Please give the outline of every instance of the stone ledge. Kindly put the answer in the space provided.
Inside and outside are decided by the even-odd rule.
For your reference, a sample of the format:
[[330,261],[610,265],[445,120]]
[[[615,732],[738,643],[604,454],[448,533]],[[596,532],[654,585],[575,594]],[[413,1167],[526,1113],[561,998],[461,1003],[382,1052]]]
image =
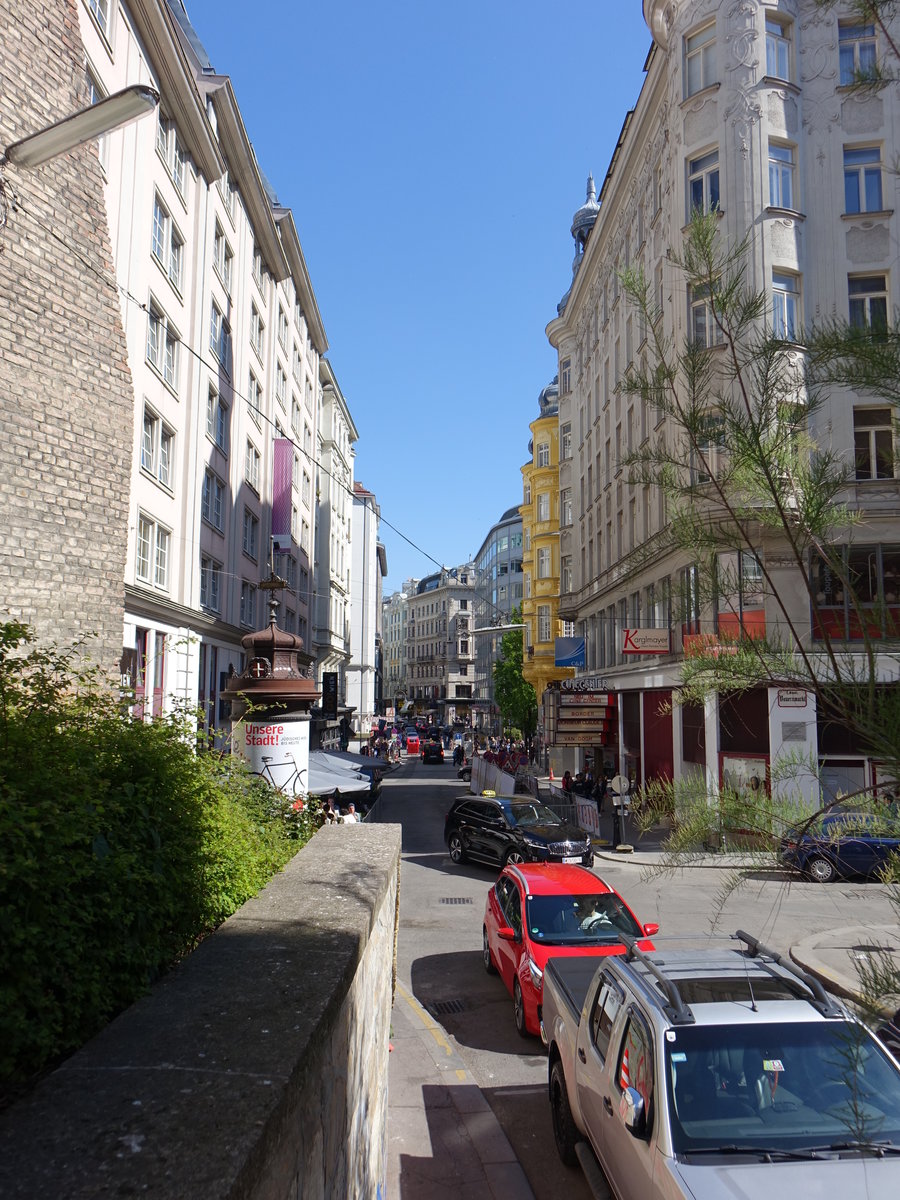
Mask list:
[[[346,1108],[339,1092],[359,1063],[361,1045],[368,1038],[386,1058],[400,849],[400,827],[380,824],[324,828],[258,896],[246,904],[159,985],[41,1083],[32,1095],[0,1117],[0,1195],[28,1199],[142,1194],[171,1200],[292,1195],[289,1171],[304,1171],[304,1140],[312,1139],[328,1178],[327,1143],[348,1146],[340,1131],[312,1129],[297,1114]],[[377,924],[377,963],[364,971],[368,986],[385,994],[371,996],[373,1027],[367,1031],[347,999]],[[376,1145],[384,1130],[370,1130]]]

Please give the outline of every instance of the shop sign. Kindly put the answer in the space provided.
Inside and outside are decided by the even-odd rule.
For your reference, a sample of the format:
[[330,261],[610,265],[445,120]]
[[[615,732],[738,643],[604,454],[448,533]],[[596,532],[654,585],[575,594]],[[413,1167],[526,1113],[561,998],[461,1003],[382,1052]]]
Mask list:
[[564,679],[560,681],[560,689],[562,693],[572,692],[576,693],[597,691],[606,692],[611,690],[605,677],[595,675]]
[[668,629],[652,628],[626,628],[622,631],[622,643],[620,649],[622,654],[667,654],[670,650],[670,637]]
[[560,696],[560,703],[563,708],[582,706],[611,706],[614,702],[614,697],[606,693],[590,692],[574,694],[564,694]]
[[777,694],[777,703],[779,708],[805,708],[807,705],[808,697],[806,691],[802,689],[778,689]]

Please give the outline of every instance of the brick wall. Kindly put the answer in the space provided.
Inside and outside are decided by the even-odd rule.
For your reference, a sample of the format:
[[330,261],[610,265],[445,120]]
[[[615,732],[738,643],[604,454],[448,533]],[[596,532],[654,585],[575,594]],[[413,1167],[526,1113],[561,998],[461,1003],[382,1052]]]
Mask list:
[[[0,611],[31,623],[42,638],[65,639],[92,632],[91,655],[112,668],[121,652],[133,408],[133,392],[116,289],[103,193],[103,175],[94,145],[87,145],[31,170],[7,166],[2,175],[15,200],[0,238]],[[3,147],[86,104],[84,60],[75,0],[0,0],[0,143]]]

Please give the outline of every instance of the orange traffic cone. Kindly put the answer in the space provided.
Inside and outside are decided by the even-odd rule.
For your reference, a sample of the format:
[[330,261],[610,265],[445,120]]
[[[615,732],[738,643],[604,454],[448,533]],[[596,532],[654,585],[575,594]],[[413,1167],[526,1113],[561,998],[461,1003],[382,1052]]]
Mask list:
[[554,774],[552,766],[551,766],[549,770],[549,778],[550,782],[554,782]]

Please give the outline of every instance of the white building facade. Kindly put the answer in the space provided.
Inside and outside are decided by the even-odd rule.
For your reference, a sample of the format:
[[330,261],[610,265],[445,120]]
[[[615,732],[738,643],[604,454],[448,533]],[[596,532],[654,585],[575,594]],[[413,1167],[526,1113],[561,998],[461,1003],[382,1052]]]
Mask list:
[[354,486],[351,519],[351,582],[353,590],[350,630],[350,660],[347,667],[347,706],[355,710],[352,719],[358,732],[367,735],[372,726],[373,718],[381,713],[383,656],[381,603],[382,599],[382,582],[387,573],[386,552],[379,540],[380,511],[375,495],[357,481]]
[[[813,697],[770,687],[742,694],[738,703],[710,700],[703,711],[669,705],[691,637],[721,634],[728,614],[698,599],[695,568],[685,555],[652,550],[667,522],[661,489],[630,483],[620,460],[662,431],[656,409],[619,385],[630,364],[639,365],[650,352],[642,322],[623,296],[617,272],[640,264],[664,317],[665,335],[680,344],[690,338],[714,338],[702,297],[691,296],[673,261],[693,208],[717,209],[722,240],[735,243],[749,233],[747,285],[769,295],[768,322],[785,339],[805,324],[833,316],[871,324],[898,311],[900,282],[893,251],[898,238],[897,176],[886,169],[900,153],[900,98],[895,85],[862,93],[852,87],[854,69],[865,69],[888,52],[874,27],[863,25],[850,6],[820,7],[806,0],[740,3],[644,0],[644,14],[655,41],[645,64],[646,78],[634,110],[628,113],[589,228],[577,236],[573,284],[546,332],[559,355],[560,489],[573,499],[572,521],[561,528],[561,613],[586,638],[586,669],[615,705],[615,729],[595,750],[634,782],[704,773],[710,789],[769,771],[781,756],[806,755],[821,766],[826,790],[850,790],[876,782],[877,766],[816,714]],[[879,398],[836,391],[817,417],[812,437],[856,467],[846,501],[864,515],[844,553],[869,573],[872,606],[896,601],[900,561],[899,497],[891,442],[896,412]],[[743,617],[776,632],[781,617],[760,585],[759,562],[763,559],[810,651],[820,648],[823,622],[852,649],[855,630],[845,599],[823,577],[815,614],[804,582],[775,536],[760,527],[759,546],[736,563]],[[629,655],[623,641],[628,627],[670,631],[669,653]],[[897,675],[886,657],[878,666],[882,679]]]
[[268,619],[257,584],[270,573],[275,442],[293,442],[290,488],[290,537],[281,536],[274,566],[289,584],[281,597],[279,625],[309,641],[312,611],[319,362],[328,345],[292,215],[271,193],[260,172],[228,77],[215,73],[178,0],[127,0],[119,5],[77,0],[89,92],[94,100],[134,82],[149,83],[161,93],[158,119],[146,119],[101,140],[99,153],[106,175],[106,202],[135,396],[132,483],[125,589],[123,675],[135,692],[135,715],[147,719],[181,705],[201,706],[205,727],[214,734],[228,725],[228,706],[220,699],[228,673],[242,668],[241,637]]

